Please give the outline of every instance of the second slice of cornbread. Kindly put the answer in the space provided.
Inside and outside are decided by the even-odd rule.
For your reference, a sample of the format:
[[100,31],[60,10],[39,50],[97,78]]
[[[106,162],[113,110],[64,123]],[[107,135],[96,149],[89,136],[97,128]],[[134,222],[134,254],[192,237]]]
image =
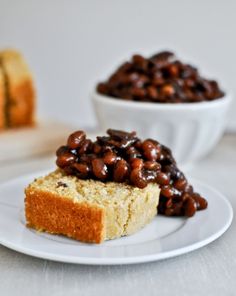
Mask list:
[[2,70],[4,73],[4,83],[5,107],[4,111],[5,121],[5,127],[11,127],[30,126],[34,124],[35,95],[35,90],[34,88],[32,75],[27,64],[26,63],[24,58],[19,51],[11,49],[7,49],[0,52],[0,63]]

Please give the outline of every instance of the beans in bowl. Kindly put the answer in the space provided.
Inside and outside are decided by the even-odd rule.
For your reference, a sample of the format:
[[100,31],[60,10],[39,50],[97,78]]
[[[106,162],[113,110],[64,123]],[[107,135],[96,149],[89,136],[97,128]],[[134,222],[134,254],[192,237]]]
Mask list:
[[86,138],[86,134],[82,131],[77,131],[70,135],[66,145],[60,147],[57,151],[57,166],[63,170],[69,175],[74,175],[81,179],[93,179],[105,182],[111,181],[121,183],[123,182],[139,188],[144,188],[151,182],[157,183],[160,187],[161,191],[158,209],[158,213],[168,216],[185,216],[190,217],[194,215],[197,210],[204,210],[207,206],[207,201],[198,193],[194,192],[193,188],[188,182],[183,173],[179,170],[170,150],[167,147],[152,139],[147,139],[143,141],[137,137],[135,132],[130,133],[123,131],[108,129],[107,136],[98,136],[96,142]]
[[148,58],[146,58],[140,55],[133,55],[131,60],[123,64],[109,77],[107,81],[98,84],[97,89],[98,93],[120,99],[146,102],[169,103],[191,103],[216,100],[223,97],[224,93],[220,88],[216,81],[207,79],[201,76],[197,68],[193,67],[192,65],[186,64],[177,59],[173,52],[166,51],[162,51]]

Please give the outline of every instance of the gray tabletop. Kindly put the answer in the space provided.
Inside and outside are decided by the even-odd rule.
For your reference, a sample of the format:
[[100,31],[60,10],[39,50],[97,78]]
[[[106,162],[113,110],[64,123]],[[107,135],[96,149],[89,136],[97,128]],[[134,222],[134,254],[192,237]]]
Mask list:
[[[186,296],[201,295],[236,295],[236,250],[235,219],[231,227],[221,238],[207,246],[191,253],[174,258],[157,262],[133,265],[115,266],[85,266],[59,263],[38,259],[24,255],[0,246],[0,295],[59,295],[164,295]],[[188,174],[205,182],[219,190],[227,196],[236,212],[236,136],[228,134],[221,141],[216,149],[205,159],[201,161],[193,168],[189,170]],[[2,165],[0,169],[0,181],[2,182],[12,177],[42,169],[49,166],[52,160],[52,156],[39,158],[22,163],[18,163]]]

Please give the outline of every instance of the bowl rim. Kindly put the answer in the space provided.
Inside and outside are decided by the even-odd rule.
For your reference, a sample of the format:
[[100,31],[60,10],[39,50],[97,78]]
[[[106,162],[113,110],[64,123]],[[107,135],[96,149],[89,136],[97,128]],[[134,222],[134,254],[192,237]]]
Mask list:
[[221,98],[215,100],[209,101],[198,102],[188,103],[180,103],[176,104],[172,103],[159,103],[145,102],[129,101],[125,101],[122,99],[112,97],[101,94],[94,90],[91,96],[94,101],[100,101],[106,104],[112,105],[115,106],[122,106],[128,108],[144,109],[161,110],[199,110],[212,108],[217,107],[219,107],[225,104],[229,104],[232,100],[232,96],[229,92]]

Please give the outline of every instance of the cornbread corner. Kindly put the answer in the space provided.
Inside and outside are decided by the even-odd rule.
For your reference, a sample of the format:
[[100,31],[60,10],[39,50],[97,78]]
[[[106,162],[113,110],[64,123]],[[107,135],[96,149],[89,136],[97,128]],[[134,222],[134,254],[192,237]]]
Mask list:
[[0,52],[0,61],[1,65],[4,75],[5,82],[5,86],[7,89],[5,93],[8,110],[6,110],[7,114],[5,114],[6,126],[13,127],[25,126],[34,124],[35,95],[35,91],[33,83],[32,75],[22,55],[18,51],[11,49],[7,49]]
[[100,243],[107,240],[116,238],[134,233],[143,227],[153,219],[157,212],[160,190],[157,184],[148,183],[148,186],[142,189],[121,183],[109,182],[104,183],[96,180],[81,180],[74,176],[67,176],[62,170],[58,169],[44,177],[39,178],[32,182],[25,190],[25,213],[27,226],[35,229],[39,231],[44,231],[54,234],[61,234],[83,242]]

